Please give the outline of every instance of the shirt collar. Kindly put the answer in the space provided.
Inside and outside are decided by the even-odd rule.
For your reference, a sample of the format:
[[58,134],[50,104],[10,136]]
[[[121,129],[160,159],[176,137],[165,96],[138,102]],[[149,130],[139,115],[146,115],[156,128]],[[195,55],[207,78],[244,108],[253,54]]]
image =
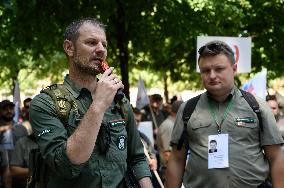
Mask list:
[[[236,89],[235,85],[231,90],[225,101],[225,102],[230,100],[231,99],[232,99],[236,92],[237,87]],[[207,91],[206,90],[207,97],[211,100],[215,101],[212,97],[212,95]]]
[[67,74],[64,79],[64,83],[63,83],[71,94],[76,98],[78,98],[82,89],[84,88],[78,85],[73,81],[70,78],[68,74]]

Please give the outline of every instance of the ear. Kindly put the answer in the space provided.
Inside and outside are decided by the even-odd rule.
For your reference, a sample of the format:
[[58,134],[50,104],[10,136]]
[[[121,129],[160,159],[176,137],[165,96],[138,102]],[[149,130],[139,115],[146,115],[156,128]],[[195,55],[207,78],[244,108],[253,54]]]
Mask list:
[[72,57],[74,54],[74,47],[73,43],[69,40],[64,40],[63,45],[64,50],[66,54],[70,57]]
[[236,62],[233,66],[233,71],[235,76],[237,73],[237,64]]

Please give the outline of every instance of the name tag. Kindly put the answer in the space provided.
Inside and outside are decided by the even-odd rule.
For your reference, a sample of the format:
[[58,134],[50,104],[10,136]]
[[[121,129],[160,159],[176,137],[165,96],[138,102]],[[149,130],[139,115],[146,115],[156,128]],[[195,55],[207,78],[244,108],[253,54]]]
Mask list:
[[217,135],[209,135],[208,138],[208,169],[219,168],[227,168],[229,167],[228,150],[228,134],[219,134]]
[[236,125],[239,126],[244,126],[248,124],[256,123],[256,119],[251,117],[247,117],[241,118],[237,117],[239,118],[236,118]]
[[109,125],[114,128],[114,127],[125,126],[125,121],[126,123],[125,119],[120,119],[116,120],[113,120],[109,122]]

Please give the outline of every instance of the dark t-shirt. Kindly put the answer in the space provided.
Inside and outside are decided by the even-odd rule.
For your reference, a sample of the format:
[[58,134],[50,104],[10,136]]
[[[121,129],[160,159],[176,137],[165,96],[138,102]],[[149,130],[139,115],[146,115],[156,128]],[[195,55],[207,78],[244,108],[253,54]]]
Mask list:
[[2,168],[8,166],[8,155],[7,150],[3,149],[5,148],[0,148],[0,167]]
[[[28,168],[29,164],[29,154],[32,149],[34,149],[38,148],[37,144],[30,138],[33,136],[27,136],[22,138],[21,138],[16,142],[15,147],[11,154],[10,167],[15,166],[19,167]],[[25,178],[23,179],[13,178],[13,187],[18,188],[25,188],[27,180]]]
[[28,133],[26,128],[21,124],[17,124],[13,126],[12,130],[13,134],[13,138],[14,144],[21,138],[29,135],[28,134]]
[[[162,110],[158,110],[158,112],[152,112],[154,113],[157,125],[159,127],[163,121],[167,118],[167,116]],[[153,121],[152,115],[150,110],[149,107],[145,107],[142,112],[142,121]],[[153,128],[155,128],[155,126],[153,123]]]

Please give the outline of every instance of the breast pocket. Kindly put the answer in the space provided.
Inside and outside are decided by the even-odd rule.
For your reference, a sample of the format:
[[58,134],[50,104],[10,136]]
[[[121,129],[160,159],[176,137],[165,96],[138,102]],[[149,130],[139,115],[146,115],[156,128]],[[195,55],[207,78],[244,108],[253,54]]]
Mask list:
[[237,140],[240,136],[238,135],[242,135],[242,138],[246,138],[246,144],[250,144],[250,142],[252,143],[257,140],[258,142],[259,138],[259,127],[258,123],[257,118],[253,117],[235,117],[234,126],[231,127],[233,128],[230,132],[233,138]]
[[189,128],[190,126],[191,130],[198,133],[199,132],[203,132],[204,130],[209,128],[212,127],[212,122],[210,117],[206,118],[198,116],[194,116],[194,117],[190,119],[188,126]]
[[257,133],[259,129],[258,128],[258,123],[256,118],[252,117],[239,117],[235,118],[235,127],[237,127],[238,132],[240,132],[244,134],[251,134],[249,133],[253,134]]
[[202,128],[206,128],[210,126],[211,126],[212,123],[210,122],[203,122],[198,121],[194,122],[191,126],[192,130],[197,131],[204,129]]
[[125,120],[115,120],[108,122],[108,125],[110,133],[110,139],[111,141],[110,145],[109,150],[107,153],[107,158],[111,161],[125,162],[127,157],[127,136],[126,125]]
[[206,119],[202,119],[194,118],[190,120],[188,124],[189,142],[191,142],[198,143],[198,144],[206,146],[207,145],[208,135],[217,133],[217,129],[216,126],[214,126],[210,120],[212,119],[210,118]]

